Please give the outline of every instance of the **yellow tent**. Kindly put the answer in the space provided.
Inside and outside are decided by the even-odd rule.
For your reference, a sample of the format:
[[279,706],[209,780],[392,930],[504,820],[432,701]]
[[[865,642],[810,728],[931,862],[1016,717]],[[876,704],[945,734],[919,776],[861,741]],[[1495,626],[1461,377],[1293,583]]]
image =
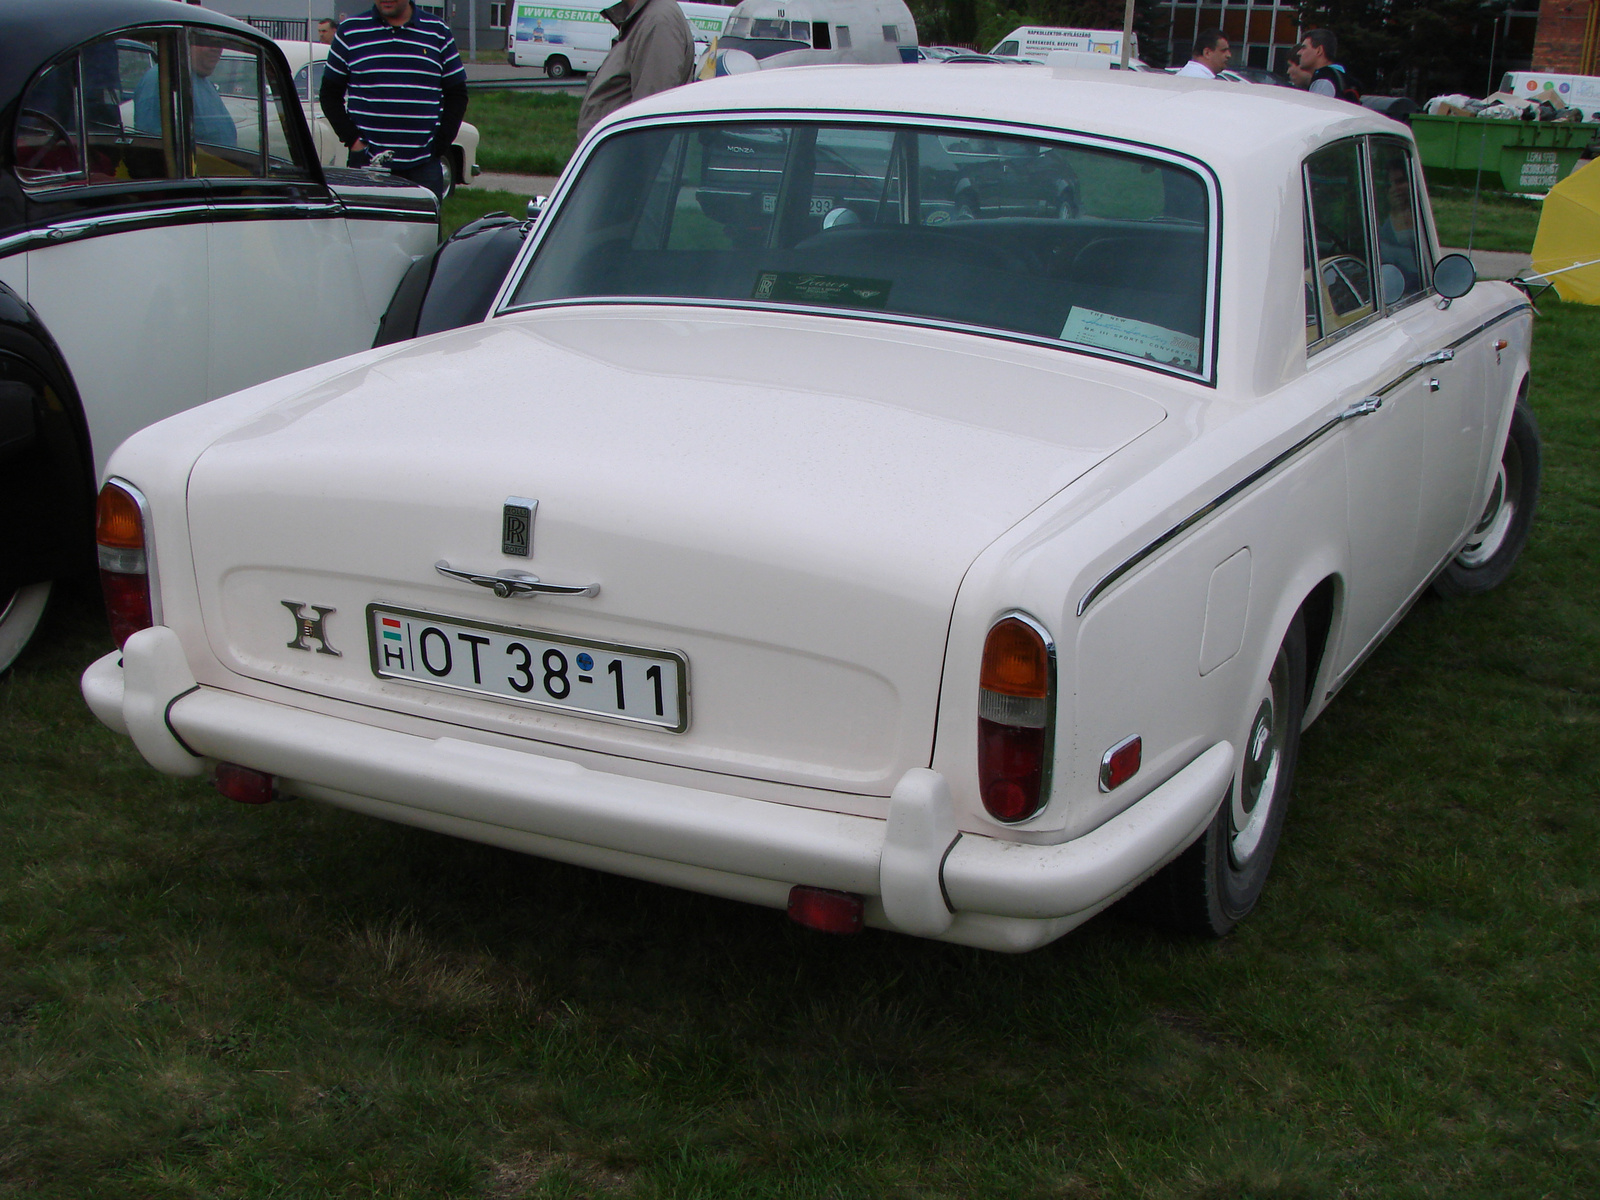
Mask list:
[[1544,201],[1532,253],[1532,266],[1528,276],[1546,274],[1562,299],[1600,305],[1600,159],[1580,168],[1554,186]]

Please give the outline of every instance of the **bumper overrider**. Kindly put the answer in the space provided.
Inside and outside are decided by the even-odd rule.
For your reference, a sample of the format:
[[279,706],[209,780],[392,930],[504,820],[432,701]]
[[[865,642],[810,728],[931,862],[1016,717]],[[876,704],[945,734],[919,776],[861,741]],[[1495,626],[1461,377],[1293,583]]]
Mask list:
[[793,885],[835,889],[865,897],[865,924],[940,940],[1011,952],[1035,949],[1088,918],[1181,852],[1209,823],[1233,775],[1235,754],[1229,742],[1217,743],[1122,813],[1087,834],[1057,845],[1026,844],[958,831],[950,791],[942,774],[921,767],[906,771],[892,791],[886,820],[810,809],[609,773],[529,751],[398,732],[197,685],[175,632],[159,625],[133,634],[123,650],[92,663],[82,678],[83,695],[100,721],[129,737],[151,765],[170,774],[201,776],[220,760],[276,775],[280,790],[414,826],[628,876],[782,909]]

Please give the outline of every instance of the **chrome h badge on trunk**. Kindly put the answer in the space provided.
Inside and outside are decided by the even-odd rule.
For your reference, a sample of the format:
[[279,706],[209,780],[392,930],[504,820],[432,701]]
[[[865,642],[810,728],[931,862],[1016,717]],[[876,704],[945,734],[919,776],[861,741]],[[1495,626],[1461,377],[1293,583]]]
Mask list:
[[507,497],[503,510],[502,537],[502,554],[531,558],[533,523],[538,503],[536,499],[520,497]]

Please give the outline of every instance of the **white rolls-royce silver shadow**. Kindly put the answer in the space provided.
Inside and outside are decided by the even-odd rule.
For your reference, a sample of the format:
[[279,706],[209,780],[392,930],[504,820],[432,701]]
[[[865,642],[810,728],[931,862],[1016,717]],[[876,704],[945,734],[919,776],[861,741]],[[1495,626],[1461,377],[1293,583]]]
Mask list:
[[695,84],[625,107],[584,141],[539,220],[515,229],[515,260],[486,286],[482,318],[240,391],[136,433],[111,459],[99,500],[99,556],[118,642],[82,679],[89,705],[161,771],[208,776],[237,801],[296,796],[540,856],[774,907],[819,930],[875,927],[998,950],[1040,947],[1144,883],[1154,909],[1178,926],[1222,935],[1257,903],[1286,817],[1300,735],[1424,589],[1474,594],[1505,579],[1527,537],[1539,483],[1539,436],[1526,407],[1531,313],[1525,295],[1439,253],[1414,144],[1404,129],[1359,107],[1275,89],[1123,73],[984,66],[945,75],[892,66],[799,68]]

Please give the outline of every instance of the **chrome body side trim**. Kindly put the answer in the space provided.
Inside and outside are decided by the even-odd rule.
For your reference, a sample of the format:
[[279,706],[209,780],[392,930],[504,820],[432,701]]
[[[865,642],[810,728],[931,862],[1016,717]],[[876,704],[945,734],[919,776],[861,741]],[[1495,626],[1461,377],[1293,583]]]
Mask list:
[[437,225],[437,212],[420,208],[352,203],[333,199],[325,201],[284,200],[278,201],[253,198],[246,200],[202,200],[157,208],[61,221],[28,229],[0,238],[0,257],[62,242],[162,226],[201,223],[224,223],[236,221],[346,218],[360,220],[386,220]]
[[1433,363],[1449,360],[1437,357],[1442,353],[1454,358],[1454,351],[1495,325],[1533,307],[1530,303],[1520,303],[1498,314],[1456,339],[1441,351],[1418,360],[1371,395],[1347,407],[1315,430],[1161,534],[1100,579],[1086,591],[1077,604],[1076,613],[1081,618],[1096,599],[1119,580],[1162,548],[1278,467],[1345,422],[1376,412],[1382,405],[1384,397]]

